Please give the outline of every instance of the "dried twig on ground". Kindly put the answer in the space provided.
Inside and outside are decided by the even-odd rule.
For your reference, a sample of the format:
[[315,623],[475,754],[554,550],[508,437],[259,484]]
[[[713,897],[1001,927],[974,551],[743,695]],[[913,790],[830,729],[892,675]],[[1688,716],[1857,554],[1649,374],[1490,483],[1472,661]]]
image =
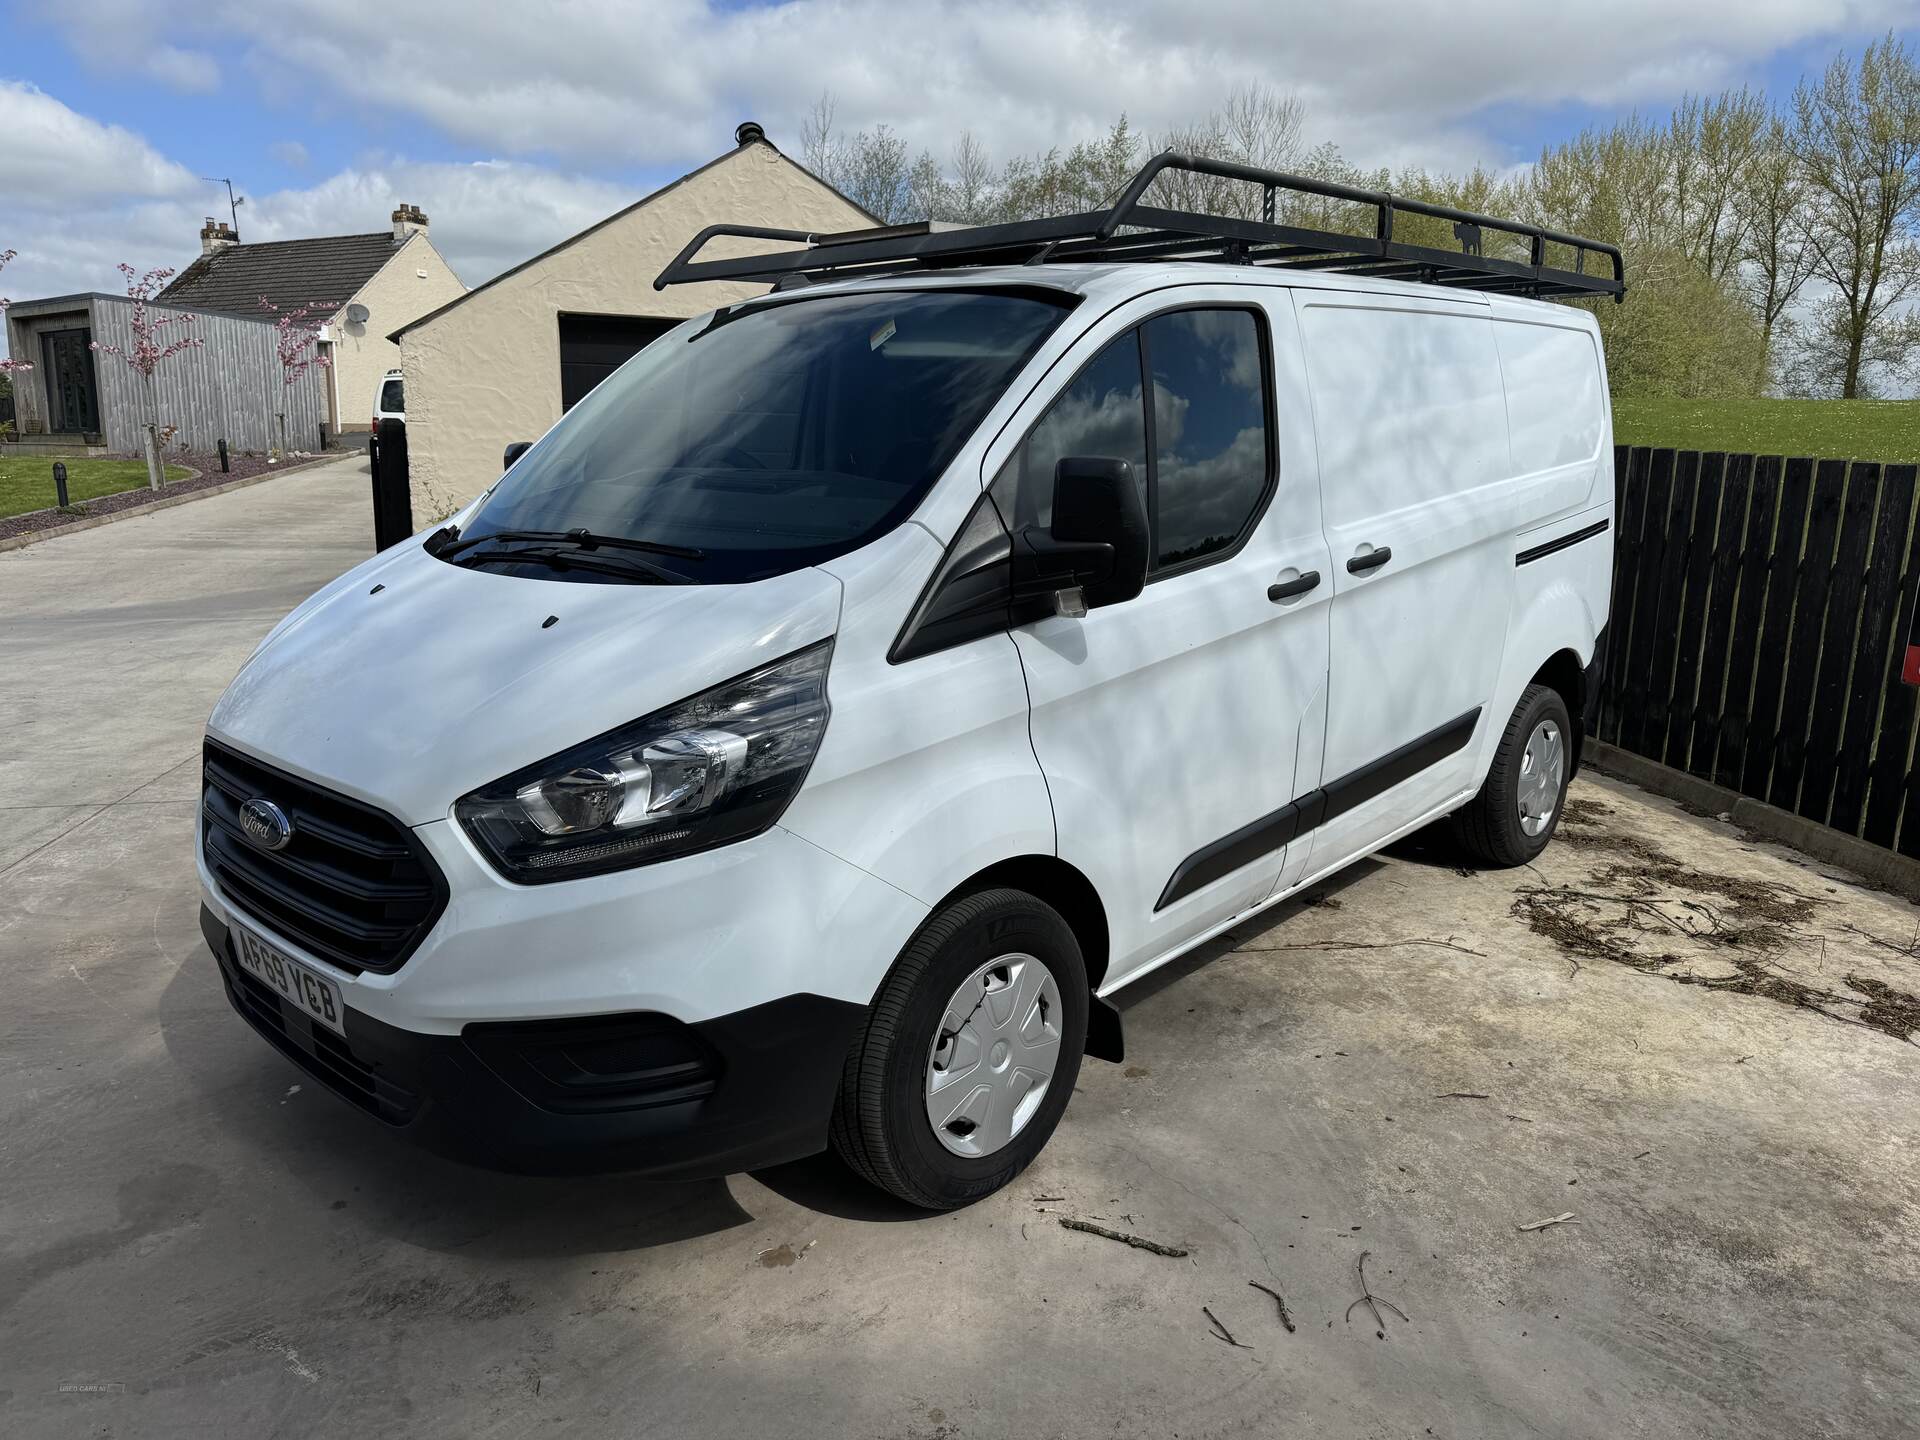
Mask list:
[[1522,1232],[1530,1232],[1543,1230],[1550,1227],[1571,1223],[1575,1224],[1579,1223],[1574,1216],[1574,1212],[1567,1212],[1558,1216],[1522,1225],[1515,1227]]
[[1426,946],[1445,949],[1485,959],[1485,953],[1445,940],[1426,938],[1406,938],[1380,942],[1360,942],[1327,940],[1256,946],[1244,946],[1240,948],[1259,952],[1316,950],[1321,951],[1364,950],[1395,948],[1406,946]]
[[1345,1320],[1350,1324],[1352,1311],[1364,1303],[1376,1321],[1376,1338],[1384,1340],[1386,1336],[1383,1317],[1380,1312],[1382,1307],[1394,1314],[1405,1323],[1410,1323],[1406,1314],[1393,1304],[1371,1292],[1365,1274],[1365,1262],[1371,1251],[1362,1251],[1357,1262],[1357,1271],[1362,1291],[1362,1295],[1348,1306]]
[[1434,1098],[1456,1098],[1478,1100],[1490,1098],[1490,1094],[1479,1092],[1443,1092],[1434,1096]]
[[1159,1255],[1178,1258],[1187,1256],[1189,1252],[1184,1248],[1166,1245],[1137,1236],[1114,1230],[1089,1222],[1068,1217],[1061,1217],[1059,1223],[1062,1227],[1072,1230],[1092,1234]]
[[1277,1305],[1280,1323],[1288,1333],[1295,1333],[1296,1327],[1285,1300],[1278,1291],[1260,1283],[1249,1281],[1251,1287],[1266,1293],[1274,1299]]
[[1211,1312],[1210,1308],[1203,1305],[1201,1309],[1214,1328],[1215,1337],[1236,1348],[1251,1349],[1252,1347],[1237,1341],[1223,1323]]

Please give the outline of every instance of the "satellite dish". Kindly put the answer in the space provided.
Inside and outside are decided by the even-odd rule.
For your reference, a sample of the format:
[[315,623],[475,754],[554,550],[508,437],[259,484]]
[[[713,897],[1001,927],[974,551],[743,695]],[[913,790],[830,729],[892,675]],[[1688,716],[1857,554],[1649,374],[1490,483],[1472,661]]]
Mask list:
[[370,312],[367,306],[357,303],[347,305],[345,320],[350,324],[365,324],[370,317]]

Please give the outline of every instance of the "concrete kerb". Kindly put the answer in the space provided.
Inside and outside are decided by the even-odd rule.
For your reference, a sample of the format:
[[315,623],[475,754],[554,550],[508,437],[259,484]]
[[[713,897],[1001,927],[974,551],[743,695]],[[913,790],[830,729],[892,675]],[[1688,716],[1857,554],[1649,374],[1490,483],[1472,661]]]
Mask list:
[[1751,833],[1851,871],[1892,892],[1920,902],[1920,862],[1816,822],[1590,737],[1584,744],[1583,763],[1600,772],[1627,781],[1705,815],[1723,817]]

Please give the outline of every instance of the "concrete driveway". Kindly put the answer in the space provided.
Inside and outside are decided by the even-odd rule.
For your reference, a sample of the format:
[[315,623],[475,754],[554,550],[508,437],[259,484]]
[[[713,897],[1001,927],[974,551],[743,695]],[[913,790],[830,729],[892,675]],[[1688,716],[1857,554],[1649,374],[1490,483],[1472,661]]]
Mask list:
[[[1582,778],[1562,837],[1533,870],[1474,874],[1434,844],[1403,845],[1146,982],[1128,997],[1129,1065],[1089,1064],[1063,1128],[1036,1167],[998,1198],[930,1219],[864,1190],[825,1159],[705,1184],[525,1180],[471,1171],[412,1150],[307,1081],[230,1014],[197,930],[192,835],[199,726],[224,682],[280,613],[370,548],[363,461],[350,461],[0,558],[0,1432],[10,1436],[1100,1436],[1906,1436],[1920,1427],[1920,1050],[1899,1035],[1920,1020],[1915,908],[1610,781]],[[1074,1217],[1190,1252],[1166,1257],[1059,1225]]]

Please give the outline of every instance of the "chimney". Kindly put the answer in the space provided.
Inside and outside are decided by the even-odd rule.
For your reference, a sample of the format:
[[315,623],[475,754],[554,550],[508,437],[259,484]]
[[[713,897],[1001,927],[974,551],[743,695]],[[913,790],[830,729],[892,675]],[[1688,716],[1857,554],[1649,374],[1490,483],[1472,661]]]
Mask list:
[[416,233],[425,235],[428,231],[428,216],[417,206],[401,202],[392,213],[393,237],[396,244],[402,243]]
[[200,233],[203,257],[239,244],[239,238],[229,222],[217,222],[211,217],[207,217]]

